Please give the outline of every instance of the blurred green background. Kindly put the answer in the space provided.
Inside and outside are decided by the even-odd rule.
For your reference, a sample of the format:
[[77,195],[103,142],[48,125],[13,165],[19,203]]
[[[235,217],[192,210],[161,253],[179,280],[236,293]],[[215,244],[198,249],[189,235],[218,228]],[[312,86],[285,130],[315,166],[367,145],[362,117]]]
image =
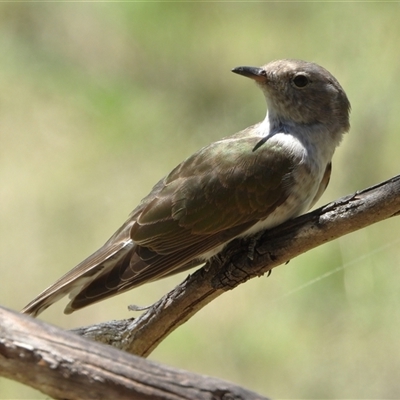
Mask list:
[[[319,205],[399,174],[400,44],[400,3],[75,3],[0,3],[0,235],[0,304],[17,310],[106,241],[158,179],[200,147],[263,119],[266,109],[261,92],[249,81],[229,72],[237,65],[261,65],[278,58],[298,58],[320,63],[338,78],[352,102],[352,128],[335,154],[332,181]],[[229,380],[273,398],[400,398],[400,280],[398,272],[400,254],[399,219],[392,219],[347,236],[312,251],[275,270],[269,278],[256,279],[219,298],[174,333],[151,355],[152,359],[184,369]],[[132,316],[126,309],[127,304],[148,305],[181,281],[185,275],[146,286],[65,317],[62,313],[65,300],[47,310],[40,318],[66,328]],[[45,399],[44,395],[16,383],[0,378],[0,398]]]

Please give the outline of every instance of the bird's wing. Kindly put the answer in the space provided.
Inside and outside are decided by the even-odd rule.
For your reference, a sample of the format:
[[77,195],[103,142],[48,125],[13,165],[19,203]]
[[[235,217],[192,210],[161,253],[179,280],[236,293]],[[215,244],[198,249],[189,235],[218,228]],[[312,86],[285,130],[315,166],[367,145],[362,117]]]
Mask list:
[[227,139],[213,144],[201,150],[175,168],[170,174],[157,184],[151,192],[131,215],[134,222],[131,227],[130,236],[136,245],[130,259],[121,258],[119,263],[106,270],[87,285],[72,299],[66,310],[70,313],[74,310],[148,282],[173,274],[174,270],[184,270],[201,263],[199,256],[239,235],[283,203],[287,198],[291,184],[291,173],[295,162],[294,157],[282,155],[282,150],[266,141],[262,146],[254,150],[260,138],[252,137],[244,137],[236,139]]
[[260,138],[248,135],[243,130],[243,134],[212,143],[184,161],[154,187],[151,192],[132,213],[128,220],[105,245],[61,278],[25,307],[23,312],[36,315],[69,292],[71,300],[65,311],[67,313],[153,280],[172,274],[175,269],[182,270],[201,263],[200,256],[239,235],[260,220],[264,218],[287,199],[290,187],[293,167],[298,160],[288,154],[284,154],[277,145],[264,140],[259,146]]
[[251,136],[234,139],[228,139],[214,143],[196,153],[178,166],[164,179],[162,187],[158,189],[156,194],[143,203],[136,215],[136,223],[132,226],[131,237],[139,245],[148,247],[160,253],[170,253],[192,245],[208,236],[220,233],[240,225],[265,218],[274,209],[286,200],[292,183],[291,174],[295,164],[300,163],[301,156],[296,160],[294,155],[283,151],[279,144],[266,142],[255,150],[260,138]]

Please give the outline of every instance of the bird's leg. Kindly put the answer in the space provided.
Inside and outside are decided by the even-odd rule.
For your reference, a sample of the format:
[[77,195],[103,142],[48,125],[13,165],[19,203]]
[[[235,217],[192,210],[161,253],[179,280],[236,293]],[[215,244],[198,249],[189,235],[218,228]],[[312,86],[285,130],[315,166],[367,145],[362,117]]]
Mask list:
[[[248,251],[247,257],[252,261],[254,259],[255,249],[259,239],[260,239],[264,232],[265,231],[260,231],[258,232],[252,236],[251,236],[249,240]],[[271,274],[272,270],[269,270],[267,273],[267,277],[269,277]]]
[[215,262],[219,265],[217,266],[222,266],[225,262],[227,259],[227,258],[223,251],[220,251],[220,252],[214,255],[208,260],[207,261],[203,267],[203,269],[208,272],[211,266],[212,262]]
[[255,249],[257,245],[258,241],[261,237],[263,235],[264,231],[260,231],[258,232],[249,238],[249,242],[248,249],[247,257],[251,260],[253,260],[254,259]]

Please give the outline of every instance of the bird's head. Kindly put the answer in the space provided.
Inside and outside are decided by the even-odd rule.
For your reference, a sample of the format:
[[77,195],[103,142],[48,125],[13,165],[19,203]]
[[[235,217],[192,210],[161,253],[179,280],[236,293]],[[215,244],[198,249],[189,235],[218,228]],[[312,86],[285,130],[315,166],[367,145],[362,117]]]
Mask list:
[[234,68],[233,72],[253,79],[262,90],[267,100],[269,118],[284,124],[294,124],[309,125],[320,124],[325,126],[330,132],[341,133],[347,132],[350,126],[349,122],[350,104],[344,91],[339,83],[332,74],[322,67],[314,63],[297,60],[286,59],[273,61],[261,67],[251,67],[245,66]]

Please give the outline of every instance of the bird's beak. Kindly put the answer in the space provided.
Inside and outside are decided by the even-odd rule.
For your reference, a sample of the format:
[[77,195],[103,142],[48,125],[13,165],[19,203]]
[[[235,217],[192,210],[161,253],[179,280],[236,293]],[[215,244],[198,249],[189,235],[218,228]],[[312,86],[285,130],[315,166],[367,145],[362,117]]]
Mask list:
[[241,66],[232,69],[232,72],[239,74],[252,79],[258,82],[265,82],[266,78],[266,73],[264,69],[259,67]]

